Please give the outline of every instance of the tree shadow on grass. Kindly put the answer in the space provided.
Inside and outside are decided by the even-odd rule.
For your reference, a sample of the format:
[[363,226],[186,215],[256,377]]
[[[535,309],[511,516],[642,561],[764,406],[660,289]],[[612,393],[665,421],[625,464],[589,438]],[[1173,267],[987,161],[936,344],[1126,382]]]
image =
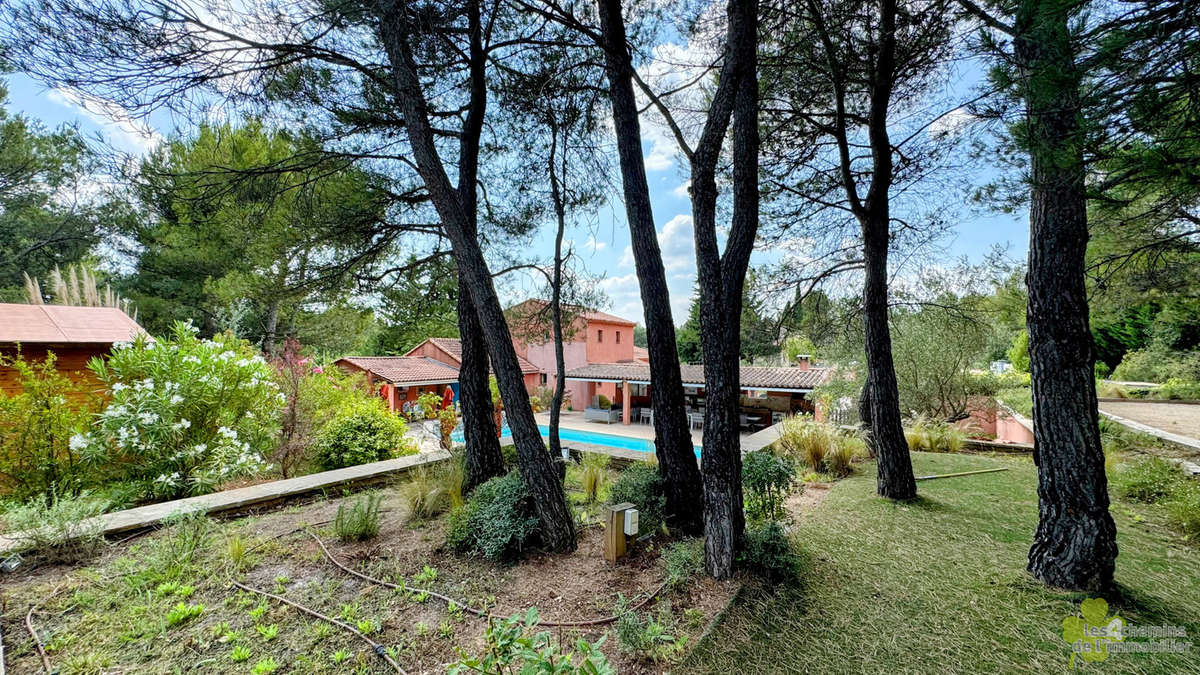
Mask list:
[[1198,618],[1185,609],[1179,608],[1168,600],[1148,594],[1136,588],[1117,582],[1114,588],[1102,595],[1118,608],[1126,619],[1141,625],[1164,625],[1193,626]]
[[945,503],[920,494],[912,499],[892,502],[897,505],[910,507],[929,512],[946,512],[952,510],[950,506]]

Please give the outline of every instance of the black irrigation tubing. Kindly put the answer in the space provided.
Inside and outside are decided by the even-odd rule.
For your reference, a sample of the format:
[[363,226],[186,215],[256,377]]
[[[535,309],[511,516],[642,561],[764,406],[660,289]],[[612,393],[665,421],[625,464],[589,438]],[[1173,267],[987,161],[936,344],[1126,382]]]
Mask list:
[[295,608],[305,613],[333,624],[353,634],[370,646],[376,655],[385,661],[399,673],[407,675],[406,671],[394,660],[387,653],[385,648],[354,627],[295,602],[278,595],[244,585],[236,581],[230,581],[233,586],[246,591],[262,595]]
[[[340,569],[349,574],[374,584],[393,589],[401,589],[400,585],[372,577],[349,568],[333,557],[319,537],[308,530],[309,535],[317,542],[327,559]],[[469,606],[468,603],[456,601],[449,597],[429,590],[405,586],[402,589],[419,594],[426,594],[441,600],[452,606],[459,607],[481,618],[490,620],[503,618]],[[617,621],[618,617],[614,615],[591,620],[571,621],[551,621],[539,620],[537,625],[549,627],[582,627],[607,624]],[[666,587],[668,582],[664,581],[647,597],[631,608],[631,611],[638,611],[660,594]]]

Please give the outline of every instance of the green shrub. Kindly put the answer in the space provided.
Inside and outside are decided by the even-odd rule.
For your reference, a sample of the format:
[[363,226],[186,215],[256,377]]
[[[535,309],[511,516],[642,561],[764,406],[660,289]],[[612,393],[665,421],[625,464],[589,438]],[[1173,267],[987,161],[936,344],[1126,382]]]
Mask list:
[[1193,478],[1179,484],[1171,496],[1165,503],[1169,522],[1183,532],[1189,539],[1194,540],[1200,538],[1200,486]]
[[339,504],[333,527],[339,539],[346,542],[367,540],[377,536],[380,529],[380,508],[383,496],[379,494],[369,494],[356,499],[348,509],[346,503]]
[[312,455],[314,435],[326,425],[339,410],[358,401],[365,401],[378,398],[368,383],[364,373],[348,373],[339,367],[316,365],[313,360],[301,354],[299,342],[288,338],[282,355],[273,361],[277,380],[286,397],[278,446],[271,458],[285,478],[319,469]]
[[846,477],[853,473],[854,469],[853,463],[856,458],[867,455],[866,443],[862,438],[855,436],[843,438],[839,444],[826,457],[826,464],[828,472],[835,477],[840,478]]
[[1156,398],[1171,400],[1200,400],[1200,382],[1194,381],[1186,381],[1181,378],[1171,377],[1160,387],[1152,391],[1152,395]]
[[630,607],[627,599],[620,593],[613,614],[618,618],[615,625],[618,644],[622,650],[638,657],[651,660],[655,662],[672,660],[683,652],[684,639],[678,638],[668,633],[668,621],[658,620],[651,616],[644,617]]
[[405,436],[407,426],[398,416],[391,413],[380,399],[373,399],[348,401],[317,434],[314,443],[316,461],[324,469],[329,470],[389,459],[395,457],[417,453],[416,445]]
[[84,433],[90,420],[88,408],[92,402],[81,386],[57,371],[55,354],[50,353],[40,362],[27,362],[19,352],[13,357],[0,356],[0,369],[13,369],[21,391],[13,394],[0,393],[0,494],[7,493],[19,501],[37,495],[77,495],[87,486],[96,482],[98,465],[87,451]]
[[1027,330],[1021,330],[1016,336],[1007,354],[1009,360],[1016,371],[1023,373],[1030,372],[1030,359],[1028,349],[1029,338]]
[[1127,352],[1120,363],[1113,371],[1112,378],[1118,380],[1132,381],[1165,382],[1173,378],[1193,382],[1200,381],[1200,351],[1178,351],[1152,347],[1145,349]]
[[740,561],[745,569],[770,581],[783,581],[795,578],[799,570],[799,558],[783,526],[778,521],[766,521],[749,525],[745,532],[743,552],[739,555]]
[[919,416],[909,421],[909,427],[905,431],[905,435],[910,451],[916,451],[946,453],[960,452],[965,444],[966,433],[955,425]]
[[84,493],[77,497],[68,497],[42,493],[29,498],[24,502],[9,507],[3,514],[3,519],[20,549],[34,550],[52,563],[70,563],[89,558],[98,552],[103,543],[102,523],[94,517],[104,512],[107,503]]
[[607,410],[611,408],[612,404],[610,400],[606,395],[600,394],[598,397],[598,404],[599,408]]
[[537,521],[530,496],[518,472],[514,471],[505,475],[488,480],[475,489],[462,507],[452,512],[447,533],[447,546],[460,553],[477,553],[492,561],[503,561],[518,558],[537,533]]
[[399,488],[399,494],[407,509],[407,517],[411,520],[426,520],[441,513],[450,507],[450,495],[448,485],[450,472],[446,468],[432,469],[423,465],[409,472],[407,479]]
[[451,666],[448,672],[454,675],[469,673],[551,673],[562,675],[611,675],[615,672],[599,648],[604,642],[603,636],[593,644],[582,638],[576,639],[574,651],[565,651],[557,645],[549,631],[534,632],[538,624],[538,611],[534,606],[524,614],[514,614],[506,619],[490,621],[485,633],[486,646],[479,657],[467,657],[464,651],[462,660]]
[[700,538],[691,538],[675,542],[669,545],[663,554],[666,561],[666,569],[667,587],[672,590],[679,590],[685,587],[694,578],[703,572],[704,558],[704,540]]
[[746,495],[745,509],[747,516],[754,520],[765,519],[774,520],[783,516],[783,503],[793,486],[796,471],[793,462],[785,457],[778,456],[767,450],[760,450],[745,454],[743,459],[742,482]]
[[1174,464],[1156,457],[1146,457],[1118,466],[1116,474],[1112,478],[1112,483],[1117,494],[1129,500],[1150,503],[1157,502],[1172,494],[1186,478]]
[[634,462],[623,471],[611,487],[609,494],[609,502],[613,504],[626,503],[633,503],[639,511],[639,532],[648,534],[658,531],[664,526],[666,503],[662,479],[656,466],[647,462]]
[[143,498],[169,499],[208,492],[227,479],[261,472],[267,469],[265,458],[277,445],[281,409],[286,398],[275,382],[275,372],[247,342],[223,335],[214,340],[199,340],[190,324],[178,322],[169,339],[153,341],[141,336],[132,343],[116,343],[108,359],[93,358],[88,367],[106,384],[110,402],[99,417],[94,432],[79,440],[98,461],[115,469],[116,478],[136,486]]
[[587,502],[592,504],[598,500],[602,489],[608,481],[608,475],[607,468],[611,461],[611,457],[605,454],[586,452],[581,455],[579,480],[581,489]]
[[785,455],[817,471],[821,471],[824,467],[825,457],[838,443],[837,431],[832,425],[816,422],[803,416],[792,416],[784,420],[778,444],[780,451]]
[[1033,414],[1032,389],[1028,386],[1002,388],[996,392],[995,398],[1001,401],[1017,413],[1026,417],[1031,418]]
[[554,390],[545,386],[539,386],[530,394],[531,405],[534,411],[537,412],[548,410],[552,407],[553,403]]

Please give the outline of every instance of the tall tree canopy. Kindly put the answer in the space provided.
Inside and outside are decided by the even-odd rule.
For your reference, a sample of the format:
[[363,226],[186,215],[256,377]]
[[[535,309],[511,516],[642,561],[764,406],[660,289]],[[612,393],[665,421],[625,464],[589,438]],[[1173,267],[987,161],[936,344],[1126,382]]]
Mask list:
[[148,329],[162,332],[176,320],[189,319],[213,332],[218,329],[217,318],[230,305],[245,302],[246,336],[272,351],[282,333],[296,334],[296,321],[306,303],[332,303],[352,290],[353,274],[389,251],[376,249],[386,198],[372,176],[345,163],[323,158],[319,141],[306,134],[271,129],[258,120],[242,124],[202,125],[193,136],[168,142],[142,163],[137,191],[148,217],[127,230],[135,269],[126,292],[134,300]]
[[98,157],[91,152],[78,131],[68,126],[51,132],[26,116],[11,114],[6,107],[8,91],[0,80],[0,301],[22,302],[24,275],[43,280],[56,268],[80,261],[91,253],[100,240],[106,225],[114,224],[129,215],[123,204],[104,197]]

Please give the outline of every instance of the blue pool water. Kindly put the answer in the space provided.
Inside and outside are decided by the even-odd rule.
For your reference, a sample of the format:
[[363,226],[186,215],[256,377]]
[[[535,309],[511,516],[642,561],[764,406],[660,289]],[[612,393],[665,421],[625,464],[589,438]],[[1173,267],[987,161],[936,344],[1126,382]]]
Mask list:
[[[649,440],[581,430],[570,428],[560,427],[560,440],[565,443],[573,442],[633,450],[641,452],[654,453],[655,449],[653,441]],[[465,441],[461,431],[456,431],[452,436],[452,440],[458,443]],[[548,438],[549,432],[548,426],[539,424],[539,430],[543,438]],[[501,438],[508,438],[511,434],[509,429],[505,426],[502,430]],[[693,446],[696,455],[700,456],[700,446]]]

